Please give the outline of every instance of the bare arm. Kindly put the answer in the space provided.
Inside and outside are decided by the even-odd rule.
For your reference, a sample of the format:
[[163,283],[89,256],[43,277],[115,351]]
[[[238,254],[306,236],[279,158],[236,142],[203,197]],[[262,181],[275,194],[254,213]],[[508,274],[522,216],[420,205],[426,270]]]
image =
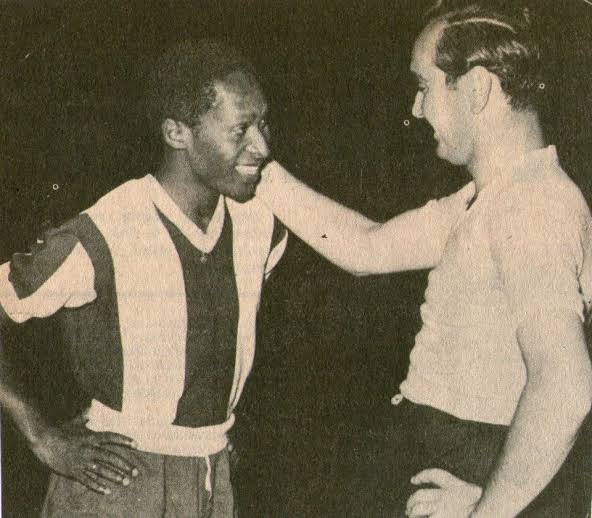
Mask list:
[[[61,267],[46,285],[49,292],[41,288],[36,296],[20,300],[8,279],[7,265],[1,265],[0,270],[0,299],[11,308],[14,313],[10,318],[0,303],[0,405],[3,411],[10,416],[39,460],[55,472],[76,480],[97,492],[106,494],[110,492],[109,485],[114,484],[127,485],[137,473],[135,466],[116,452],[109,449],[110,445],[129,447],[133,446],[132,440],[121,435],[109,433],[96,433],[87,429],[82,417],[62,426],[54,426],[45,419],[36,402],[31,400],[24,392],[10,364],[6,359],[2,341],[2,331],[9,320],[20,322],[31,316],[46,316],[58,310],[63,303],[56,295],[55,287],[60,288],[65,294],[67,283],[62,276],[76,277],[76,272]],[[39,314],[28,313],[35,304]],[[34,304],[30,304],[31,299],[35,299]]]
[[[131,462],[109,449],[110,444],[132,448],[134,444],[130,438],[114,433],[96,433],[87,429],[82,418],[62,426],[52,425],[45,419],[36,403],[25,394],[15,377],[10,364],[5,357],[2,340],[2,333],[0,332],[0,407],[8,414],[24,437],[36,457],[50,469],[66,477],[74,479],[99,493],[109,494],[111,484],[128,485],[134,476],[138,476],[138,470]],[[5,327],[8,317],[0,305],[0,331]]]
[[378,223],[314,191],[295,178],[276,162],[272,162],[265,169],[257,195],[285,225],[319,253],[338,266],[351,273],[359,275],[385,273],[417,269],[431,268],[437,264],[448,235],[450,222],[445,218],[438,217],[438,213],[425,207],[404,213],[385,223]]
[[592,397],[592,372],[580,319],[575,313],[568,314],[556,312],[550,315],[539,315],[518,328],[518,339],[527,369],[527,380],[503,450],[495,469],[472,516],[476,517],[505,516],[511,517],[517,514],[537,496],[558,471],[572,447],[580,427],[590,408]]
[[488,483],[482,488],[459,479],[444,470],[430,469],[422,471],[411,480],[415,485],[434,484],[437,489],[419,489],[407,502],[407,516],[441,518],[450,516],[480,518],[515,517],[534,500],[560,469],[575,441],[578,431],[590,408],[592,397],[592,372],[579,316],[575,313],[555,312],[553,314],[541,315],[519,327],[518,338],[527,368],[527,379],[503,449]]
[[[582,244],[587,237],[563,207],[536,198],[529,204],[522,201],[528,198],[520,191],[516,203],[507,195],[508,207],[503,211],[504,217],[491,218],[491,249],[509,305],[517,323],[516,338],[525,366],[526,380],[503,448],[490,478],[483,489],[455,478],[439,470],[427,470],[412,479],[415,484],[435,482],[444,491],[420,490],[410,499],[408,506],[414,510],[412,516],[440,516],[513,517],[534,500],[559,470],[565,460],[590,409],[592,400],[592,370],[584,336],[582,320],[582,301],[576,272],[581,270]],[[427,502],[435,494],[440,501],[436,506]],[[428,506],[431,513],[424,513]]]

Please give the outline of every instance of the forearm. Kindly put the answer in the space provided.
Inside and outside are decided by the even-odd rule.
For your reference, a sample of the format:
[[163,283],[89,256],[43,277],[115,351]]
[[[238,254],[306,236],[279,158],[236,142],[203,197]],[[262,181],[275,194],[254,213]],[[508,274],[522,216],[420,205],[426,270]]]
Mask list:
[[263,177],[256,194],[287,227],[327,259],[345,270],[355,274],[375,274],[396,272],[417,269],[430,268],[436,265],[441,255],[448,229],[447,223],[433,211],[421,208],[405,212],[384,223],[377,223],[354,211],[345,207],[314,191],[295,178],[276,162],[272,162],[264,170]]
[[0,406],[3,412],[9,416],[23,435],[32,449],[34,449],[43,433],[49,425],[36,405],[32,400],[25,392],[14,374],[3,350],[2,338],[0,335]]
[[568,455],[587,412],[586,399],[574,391],[557,389],[566,381],[558,379],[556,384],[546,382],[533,382],[527,383],[521,398],[504,447],[495,469],[472,516],[476,518],[507,517],[514,517],[532,501],[545,487],[557,472]]
[[377,224],[360,214],[341,205],[323,195],[316,192],[295,178],[276,162],[272,162],[266,168],[256,194],[287,227],[323,256],[345,270],[355,272],[362,269],[363,258],[368,254],[370,245],[368,233]]

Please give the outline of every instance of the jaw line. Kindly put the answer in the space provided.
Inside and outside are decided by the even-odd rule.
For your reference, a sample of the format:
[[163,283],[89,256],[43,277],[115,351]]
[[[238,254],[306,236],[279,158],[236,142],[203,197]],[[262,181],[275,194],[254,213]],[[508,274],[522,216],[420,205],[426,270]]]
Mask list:
[[236,171],[242,178],[251,178],[251,179],[259,177],[260,165],[238,165],[234,167]]

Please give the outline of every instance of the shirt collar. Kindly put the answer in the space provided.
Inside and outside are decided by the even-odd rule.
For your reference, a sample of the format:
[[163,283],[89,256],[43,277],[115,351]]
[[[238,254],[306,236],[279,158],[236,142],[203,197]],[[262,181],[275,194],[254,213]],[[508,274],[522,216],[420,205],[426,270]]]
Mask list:
[[224,222],[225,214],[225,208],[224,197],[220,196],[215,210],[205,232],[204,232],[186,215],[182,211],[154,176],[148,174],[144,179],[147,185],[150,198],[154,204],[181,232],[191,243],[195,247],[201,251],[206,253],[210,253],[216,244],[221,234]]

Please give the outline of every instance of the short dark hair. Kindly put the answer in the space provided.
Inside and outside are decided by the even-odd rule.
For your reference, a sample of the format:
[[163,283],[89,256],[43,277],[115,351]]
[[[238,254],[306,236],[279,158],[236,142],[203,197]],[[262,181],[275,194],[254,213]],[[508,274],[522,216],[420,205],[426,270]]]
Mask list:
[[146,98],[147,115],[154,130],[158,129],[163,120],[170,118],[184,123],[191,127],[197,127],[201,115],[209,110],[215,101],[215,82],[224,80],[231,73],[241,71],[255,77],[255,72],[251,63],[235,48],[214,40],[184,40],[169,47],[156,61],[148,76]]
[[447,82],[451,84],[475,66],[481,66],[498,76],[503,91],[508,98],[510,105],[517,110],[529,110],[536,109],[537,90],[542,79],[541,50],[531,23],[529,12],[526,8],[506,8],[493,6],[491,2],[475,2],[463,7],[451,8],[444,7],[430,12],[429,26],[444,25],[436,47],[435,64],[446,73]]

